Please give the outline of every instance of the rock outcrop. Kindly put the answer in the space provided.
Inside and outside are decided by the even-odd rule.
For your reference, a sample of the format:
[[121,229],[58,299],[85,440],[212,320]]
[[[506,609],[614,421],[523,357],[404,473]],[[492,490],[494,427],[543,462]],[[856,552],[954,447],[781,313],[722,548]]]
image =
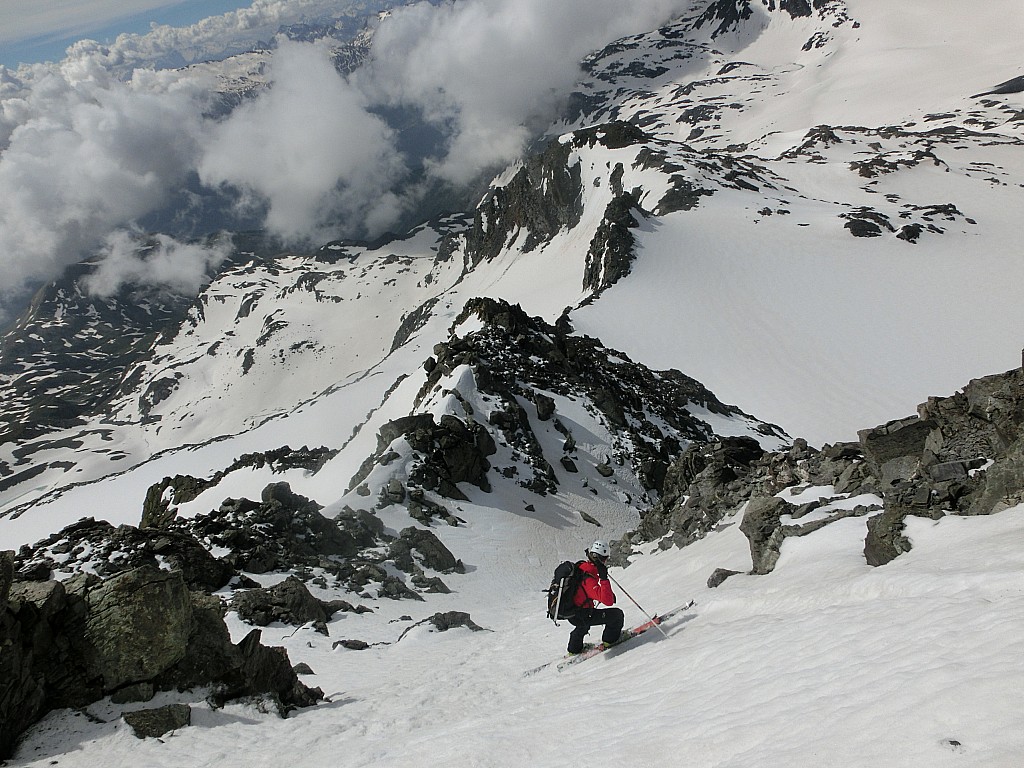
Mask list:
[[[869,565],[882,566],[912,548],[903,524],[909,515],[936,518],[949,514],[966,515],[992,514],[1024,502],[1024,368],[974,380],[953,396],[928,399],[915,415],[859,432],[859,442],[824,446],[819,452],[798,439],[787,452],[765,452],[743,438],[727,438],[708,443],[694,442],[668,469],[661,500],[646,513],[638,529],[614,546],[615,562],[626,564],[631,544],[660,539],[663,546],[685,546],[715,529],[727,516],[745,510],[742,528],[750,542],[754,574],[771,572],[785,537],[803,535],[851,514],[868,516],[863,556]],[[829,486],[835,495],[798,507],[773,497],[785,488]],[[837,499],[865,495],[865,503],[832,511],[806,524],[798,518]]]
[[210,686],[216,704],[241,696],[266,695],[274,700],[282,714],[296,707],[310,706],[323,697],[320,691],[303,686],[293,671],[284,650],[261,646],[257,629],[238,644],[232,644],[218,598],[190,590],[182,573],[143,566],[102,579],[92,574],[80,574],[65,581],[13,581],[0,608],[0,732],[0,758],[10,754],[20,734],[50,709],[83,707],[107,695],[121,701],[150,699],[156,691]]

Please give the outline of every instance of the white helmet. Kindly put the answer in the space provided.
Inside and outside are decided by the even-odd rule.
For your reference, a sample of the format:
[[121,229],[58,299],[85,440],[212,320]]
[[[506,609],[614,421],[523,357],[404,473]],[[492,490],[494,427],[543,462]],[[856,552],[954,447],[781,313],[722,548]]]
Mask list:
[[608,558],[610,555],[610,549],[607,543],[601,540],[597,540],[587,550],[588,554],[596,555],[603,558]]

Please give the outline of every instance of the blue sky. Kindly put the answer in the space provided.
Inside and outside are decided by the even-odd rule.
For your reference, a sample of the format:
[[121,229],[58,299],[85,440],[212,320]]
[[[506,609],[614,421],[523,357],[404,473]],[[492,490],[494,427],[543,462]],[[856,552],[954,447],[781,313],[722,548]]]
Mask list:
[[0,64],[13,68],[19,64],[61,60],[67,47],[78,40],[88,38],[103,42],[112,41],[120,33],[145,33],[153,22],[175,26],[190,25],[206,17],[218,15],[251,5],[251,0],[75,0],[69,2],[58,0],[1,0],[0,5]]

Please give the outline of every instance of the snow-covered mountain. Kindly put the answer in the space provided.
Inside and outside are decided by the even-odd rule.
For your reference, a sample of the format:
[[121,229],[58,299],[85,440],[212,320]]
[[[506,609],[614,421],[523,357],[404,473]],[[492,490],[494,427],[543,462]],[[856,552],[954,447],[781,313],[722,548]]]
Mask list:
[[[193,705],[192,725],[164,743],[132,740],[109,698],[90,707],[90,723],[58,710],[27,735],[15,764],[41,765],[75,750],[76,765],[109,764],[111,754],[161,765],[279,764],[283,745],[299,742],[310,765],[579,765],[680,755],[693,765],[1012,765],[1024,746],[1012,719],[1022,703],[1018,663],[1022,621],[1019,375],[1000,376],[884,428],[856,433],[911,414],[920,402],[1020,364],[1023,266],[1015,221],[1024,187],[1020,90],[1007,83],[1024,22],[1013,2],[888,4],[875,0],[717,0],[589,55],[563,117],[528,155],[496,176],[478,205],[373,243],[331,241],[313,253],[273,252],[257,237],[242,238],[195,301],[126,289],[103,302],[85,295],[75,273],[44,290],[3,342],[4,442],[0,447],[0,549],[23,549],[17,562],[23,576],[66,579],[83,570],[108,576],[134,564],[128,546],[100,524],[59,532],[84,517],[194,537],[238,574],[222,598],[296,574],[318,598],[369,605],[299,627],[270,623],[263,635],[309,665],[330,700],[279,723],[253,705],[205,706],[203,693],[158,695]],[[567,672],[522,673],[561,654],[566,630],[546,623],[539,595],[559,560],[577,557],[594,537],[615,541],[619,602],[631,620],[696,599],[666,632]],[[434,632],[424,621],[442,611],[464,611],[489,632]],[[330,541],[330,549],[284,547],[280,508],[293,503],[295,541]],[[254,621],[231,602],[231,636],[243,637]],[[593,734],[568,742],[584,710]]]

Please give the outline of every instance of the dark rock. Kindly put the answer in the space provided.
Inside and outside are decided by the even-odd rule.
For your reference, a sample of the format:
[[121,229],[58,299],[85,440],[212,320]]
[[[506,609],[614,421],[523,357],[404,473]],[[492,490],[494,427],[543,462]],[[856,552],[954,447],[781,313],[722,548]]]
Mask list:
[[965,511],[969,515],[994,514],[1024,502],[1024,437],[1012,445],[1002,457],[984,473],[984,486],[975,496]]
[[891,232],[895,230],[887,217],[876,211],[865,208],[859,208],[854,213],[844,214],[841,217],[847,220],[845,226],[854,237],[878,237],[882,235],[884,230]]
[[907,480],[914,476],[918,470],[925,451],[926,442],[931,432],[937,425],[934,420],[910,417],[891,422],[873,429],[863,430],[859,433],[862,448],[873,473],[886,488],[901,480]]
[[867,524],[867,535],[865,539],[864,555],[867,563],[872,566],[881,566],[890,562],[901,554],[912,549],[909,540],[903,535],[904,521],[909,512],[893,507],[887,509],[881,514],[869,518]]
[[172,505],[186,503],[195,499],[206,489],[213,486],[216,482],[209,482],[190,476],[179,475],[172,477],[166,477],[159,483],[155,484],[148,489],[143,506],[143,513],[139,528],[163,528],[176,517],[176,510]]
[[118,704],[150,701],[155,696],[155,686],[150,682],[143,682],[126,686],[112,693],[110,697],[112,703]]
[[87,594],[88,612],[85,622],[86,660],[89,667],[102,679],[104,691],[114,691],[126,685],[153,679],[183,659],[191,627],[191,606],[188,590],[180,573],[144,567],[112,577]]
[[261,647],[258,632],[236,646],[232,645],[218,598],[188,589],[181,573],[144,567],[103,580],[91,574],[81,574],[62,582],[14,582],[9,601],[0,611],[0,756],[8,756],[19,734],[52,708],[82,708],[108,694],[119,701],[148,698],[153,691],[213,686],[213,699],[220,702],[240,696],[270,695],[282,712],[297,706],[310,706],[323,696],[318,690],[304,687],[292,671],[284,650]]
[[684,546],[706,535],[729,513],[738,509],[750,496],[753,490],[744,480],[765,453],[755,439],[744,437],[729,437],[709,443],[694,442],[667,470],[662,488],[662,499],[644,517],[637,531],[639,539],[646,540],[657,539],[672,530],[675,544]]
[[315,674],[311,667],[305,662],[301,662],[293,666],[293,671],[298,675],[311,675]]
[[[490,465],[486,457],[497,451],[494,442],[484,426],[471,421],[467,423],[451,415],[442,416],[438,425],[429,413],[396,419],[384,425],[379,431],[377,454],[366,461],[350,482],[350,488],[363,482],[373,467],[399,437],[404,437],[419,458],[409,473],[409,483],[435,492],[447,498],[466,500],[467,496],[458,489],[458,483],[468,482],[486,491],[491,490],[487,475]],[[392,487],[382,489],[385,503],[402,503],[405,499],[405,489],[397,487],[398,480],[391,480]]]
[[7,550],[5,551],[0,551],[0,610],[6,605],[9,595],[14,575],[14,569],[15,555],[14,551]]
[[230,549],[224,560],[238,569],[253,573],[264,573],[276,570],[287,570],[303,566],[311,568],[322,567],[333,557],[353,557],[364,547],[375,543],[379,530],[368,514],[342,513],[337,520],[330,520],[323,515],[319,504],[292,491],[287,483],[276,483],[265,487],[260,502],[243,499],[226,499],[218,509],[187,521],[176,521],[174,525],[190,532],[209,546]]
[[573,146],[553,139],[543,153],[529,157],[513,178],[502,187],[492,189],[477,208],[471,230],[466,234],[466,252],[473,264],[493,259],[510,240],[522,233],[524,250],[530,251],[564,229],[575,227],[583,211],[581,173],[579,164],[570,165],[568,161]]
[[[629,274],[634,256],[635,238],[630,230],[639,226],[639,222],[632,212],[638,208],[638,198],[633,192],[620,192],[606,207],[604,218],[594,235],[587,256],[584,271],[584,287],[597,295]],[[621,176],[621,164],[618,169]]]
[[859,436],[864,455],[877,469],[890,460],[907,456],[921,457],[929,434],[936,426],[935,422],[914,416],[889,422],[884,425],[860,432]]
[[428,577],[421,574],[417,574],[412,576],[411,580],[414,585],[427,593],[449,594],[453,591],[438,577]]
[[400,569],[408,573],[416,573],[419,569],[413,558],[412,552],[418,553],[425,567],[444,573],[464,572],[463,566],[433,532],[412,527],[402,530],[397,541],[391,543],[389,555]]
[[267,694],[271,695],[282,715],[295,708],[311,706],[323,698],[322,690],[308,688],[299,681],[289,662],[287,654],[283,648],[263,646],[260,642],[261,631],[255,628],[236,647],[241,662],[219,684],[211,695],[211,701],[216,705],[223,705],[226,701],[240,697]]
[[782,542],[786,535],[781,520],[782,515],[792,515],[795,510],[793,505],[778,497],[759,497],[751,500],[747,506],[740,529],[748,538],[753,566],[752,573],[762,575],[769,573],[773,570],[779,557]]
[[191,708],[184,704],[172,704],[160,708],[139,710],[123,713],[122,718],[132,729],[137,738],[157,738],[171,731],[191,725]]
[[92,572],[107,577],[144,567],[155,568],[168,567],[180,571],[190,589],[213,591],[225,586],[233,576],[235,570],[226,562],[216,558],[190,533],[183,528],[176,530],[141,529],[126,525],[114,527],[105,521],[84,518],[59,532],[21,551],[17,558],[18,571],[22,578],[48,579],[56,571],[66,574]]
[[555,411],[555,402],[552,398],[541,393],[536,393],[534,400],[537,410],[538,419],[541,421],[547,421],[551,419]]
[[294,576],[289,577],[273,587],[237,593],[230,604],[244,622],[265,627],[274,621],[292,625],[301,625],[312,622],[326,622],[333,613],[325,602],[314,597],[306,587],[304,583]]
[[440,632],[459,627],[466,627],[473,631],[484,631],[484,629],[471,620],[470,614],[463,612],[453,611],[442,613],[436,613],[427,620]]
[[716,588],[731,576],[737,575],[741,572],[722,568],[718,568],[712,573],[707,582],[708,588]]
[[359,651],[369,649],[370,645],[364,641],[348,639],[334,642],[332,648],[343,647],[350,650]]

